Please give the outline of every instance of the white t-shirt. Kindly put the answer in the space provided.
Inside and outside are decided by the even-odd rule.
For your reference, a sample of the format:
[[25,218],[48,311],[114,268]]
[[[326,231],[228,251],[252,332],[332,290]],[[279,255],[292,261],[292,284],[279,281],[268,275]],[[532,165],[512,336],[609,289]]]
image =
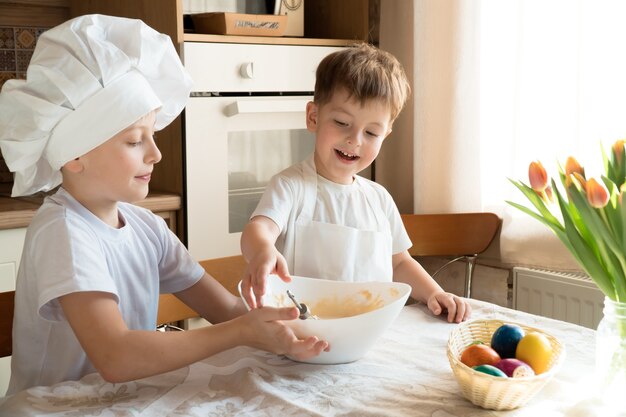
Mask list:
[[[266,216],[276,223],[281,232],[276,242],[277,249],[285,256],[290,272],[294,267],[293,256],[287,255],[294,253],[293,248],[294,242],[289,232],[295,230],[295,222],[302,209],[305,183],[304,185],[303,162],[294,165],[273,176],[251,218],[259,215]],[[335,183],[317,175],[317,196],[312,221],[335,224],[363,230],[377,230],[377,221],[374,213],[368,202],[367,197],[363,188],[354,183],[347,185]],[[376,199],[389,222],[392,240],[392,253],[396,254],[408,249],[413,245],[406,231],[398,210],[391,196],[385,188],[379,184],[364,178],[360,178],[362,187],[371,187],[375,191]],[[291,250],[285,250],[286,245],[291,245]]]
[[159,293],[175,293],[190,287],[203,276],[204,270],[191,256],[179,240],[167,227],[163,219],[147,210],[130,204],[118,203],[118,213],[125,226],[118,229],[108,226],[78,202],[63,188],[46,199],[29,226],[17,279],[13,333],[12,373],[7,395],[33,386],[49,385],[66,380],[75,380],[95,370],[79,343],[64,316],[58,297],[80,291],[100,291],[114,294],[123,318],[129,329],[152,330],[156,325]]

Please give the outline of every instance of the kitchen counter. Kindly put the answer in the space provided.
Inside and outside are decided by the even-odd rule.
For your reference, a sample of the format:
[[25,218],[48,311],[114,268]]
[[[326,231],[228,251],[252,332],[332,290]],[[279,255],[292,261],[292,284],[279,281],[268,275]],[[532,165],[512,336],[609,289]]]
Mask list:
[[[13,198],[4,196],[0,196],[0,230],[27,227],[41,204],[44,197],[27,197]],[[173,211],[181,209],[181,198],[179,195],[155,191],[150,193],[147,198],[135,204],[148,209],[154,212]]]

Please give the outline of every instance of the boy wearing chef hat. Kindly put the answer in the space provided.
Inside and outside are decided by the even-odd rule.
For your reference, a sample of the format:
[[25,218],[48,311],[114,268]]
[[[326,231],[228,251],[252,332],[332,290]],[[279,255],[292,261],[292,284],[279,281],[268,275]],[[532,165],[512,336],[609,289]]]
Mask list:
[[[316,355],[329,346],[313,337],[300,341],[279,321],[298,317],[296,308],[274,309],[247,313],[241,300],[228,292],[199,266],[159,216],[129,203],[146,198],[152,168],[162,157],[153,139],[154,132],[167,126],[183,110],[192,84],[169,38],[137,20],[98,15],[78,17],[44,33],[39,39],[27,72],[27,79],[7,81],[0,94],[0,147],[7,165],[15,174],[13,196],[23,196],[60,187],[54,195],[47,197],[28,228],[17,281],[13,338],[12,372],[8,394],[36,385],[49,385],[66,380],[74,380],[97,370],[108,382],[127,381],[175,369],[237,345],[248,345],[279,353],[289,353],[304,358]],[[185,332],[159,332],[155,331],[159,293],[173,293],[210,322],[222,324]]]
[[243,294],[250,306],[260,305],[267,275],[273,272],[288,282],[290,272],[296,275],[346,281],[377,281],[384,280],[405,282],[412,286],[411,298],[425,303],[436,316],[446,311],[448,321],[461,322],[469,317],[471,309],[466,299],[444,291],[407,251],[412,246],[392,197],[382,186],[356,175],[375,160],[386,136],[391,132],[393,122],[406,102],[410,89],[403,67],[391,54],[369,45],[361,44],[328,55],[317,67],[314,100],[306,106],[306,128],[316,136],[314,154],[304,161],[289,168],[273,177],[242,235],[241,244],[243,255],[249,263],[243,282]]

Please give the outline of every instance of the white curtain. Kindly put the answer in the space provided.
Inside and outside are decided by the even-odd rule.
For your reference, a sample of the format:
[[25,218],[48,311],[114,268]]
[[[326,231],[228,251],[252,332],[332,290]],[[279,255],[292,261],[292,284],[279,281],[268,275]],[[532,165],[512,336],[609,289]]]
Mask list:
[[[393,139],[384,145],[376,176],[406,208],[407,194],[412,196],[412,211],[418,213],[439,212],[494,211],[504,219],[500,242],[492,255],[505,264],[538,266],[559,269],[578,269],[574,260],[547,228],[536,221],[506,205],[505,199],[525,203],[523,196],[508,182],[507,178],[526,180],[529,161],[540,159],[551,175],[557,175],[556,164],[572,154],[586,167],[588,175],[599,176],[601,168],[601,148],[626,135],[626,2],[619,0],[415,0],[408,2],[381,0],[380,47],[396,54],[409,70],[413,85],[412,108],[400,128],[394,127]],[[389,155],[400,154],[407,143],[412,143],[412,189],[402,188],[392,181],[394,166]]]

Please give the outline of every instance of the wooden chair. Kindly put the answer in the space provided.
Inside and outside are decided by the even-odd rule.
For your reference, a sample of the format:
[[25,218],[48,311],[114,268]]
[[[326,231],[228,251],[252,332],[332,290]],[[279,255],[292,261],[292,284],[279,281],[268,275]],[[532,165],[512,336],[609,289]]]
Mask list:
[[0,357],[4,357],[11,356],[12,352],[12,329],[14,313],[14,291],[0,292]]
[[435,272],[432,276],[434,277],[446,267],[456,261],[465,260],[466,264],[464,292],[465,297],[471,297],[472,285],[472,278],[477,256],[486,250],[496,235],[501,222],[499,217],[493,213],[457,213],[453,214],[401,214],[402,219],[413,245],[409,250],[410,255],[414,257],[423,256],[449,256],[454,257]]
[[[243,275],[246,265],[243,256],[232,256],[201,261],[200,263],[208,273],[218,280],[227,289],[232,293],[238,296],[237,284]],[[176,297],[170,294],[164,294],[160,296],[157,320],[157,325],[176,322],[191,318],[199,317],[198,313],[186,305]]]

